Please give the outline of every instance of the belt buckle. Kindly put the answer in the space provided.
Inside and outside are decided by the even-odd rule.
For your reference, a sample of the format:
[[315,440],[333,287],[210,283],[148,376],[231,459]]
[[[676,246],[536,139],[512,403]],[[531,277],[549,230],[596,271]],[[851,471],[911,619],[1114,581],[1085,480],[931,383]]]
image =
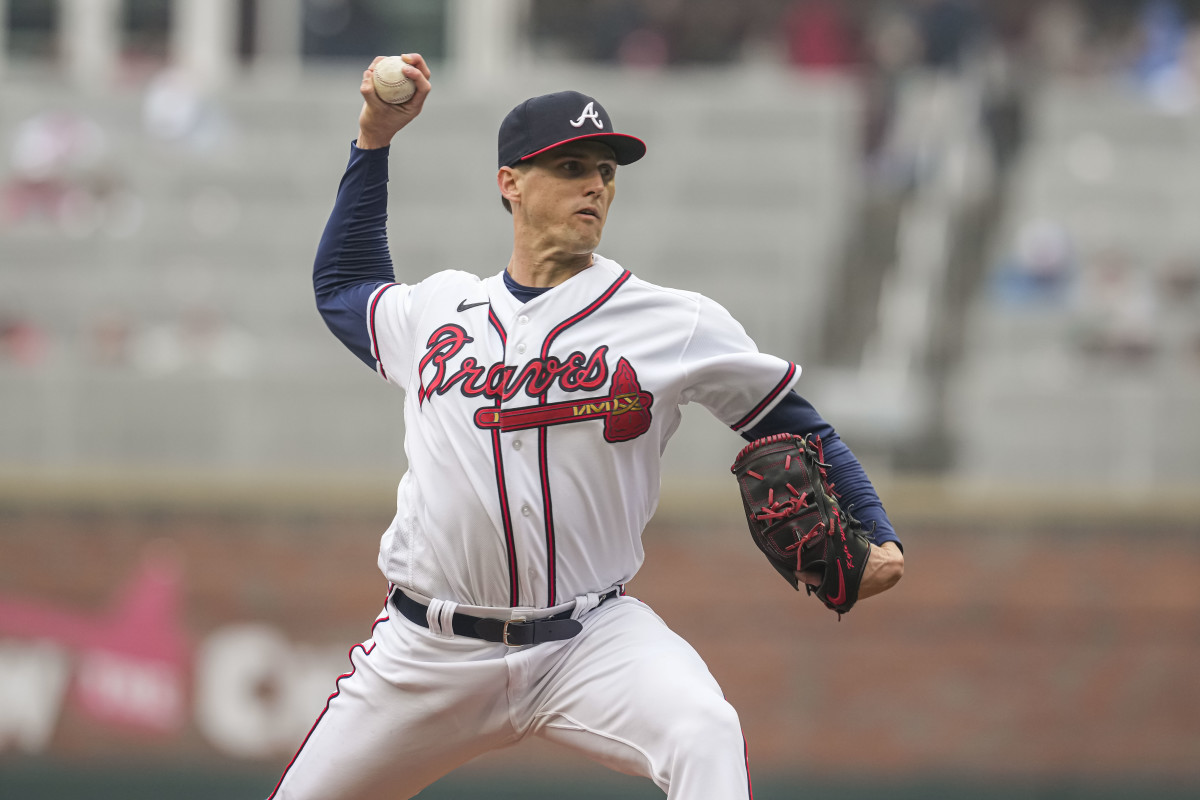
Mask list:
[[509,647],[516,647],[523,646],[518,643],[513,643],[509,641],[509,626],[513,623],[523,623],[529,620],[525,617],[516,617],[504,621],[502,628],[502,643]]

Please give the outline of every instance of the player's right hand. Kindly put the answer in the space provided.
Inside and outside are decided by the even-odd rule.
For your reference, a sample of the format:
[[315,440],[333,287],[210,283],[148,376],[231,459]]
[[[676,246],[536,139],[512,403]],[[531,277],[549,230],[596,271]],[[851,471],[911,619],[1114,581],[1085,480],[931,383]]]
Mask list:
[[364,102],[359,119],[359,134],[356,145],[361,149],[375,149],[388,146],[396,133],[403,128],[419,114],[426,98],[431,90],[430,70],[421,54],[402,54],[402,59],[408,63],[403,73],[414,82],[416,89],[414,96],[402,104],[389,104],[380,99],[374,90],[373,75],[374,66],[385,56],[377,56],[364,72],[360,89]]

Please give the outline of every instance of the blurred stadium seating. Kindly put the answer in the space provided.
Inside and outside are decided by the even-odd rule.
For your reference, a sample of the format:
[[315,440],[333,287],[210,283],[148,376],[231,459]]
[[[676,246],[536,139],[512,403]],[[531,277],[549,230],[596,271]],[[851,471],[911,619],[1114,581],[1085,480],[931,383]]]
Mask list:
[[[400,280],[451,267],[487,274],[502,267],[509,233],[490,175],[495,122],[522,94],[578,84],[605,98],[625,127],[645,135],[653,157],[622,173],[620,198],[603,250],[650,281],[700,290],[724,303],[766,350],[793,358],[808,370],[799,387],[879,469],[906,470],[905,452],[922,448],[930,429],[950,444],[937,472],[981,482],[1010,480],[1017,462],[1028,479],[1172,485],[1200,478],[1200,326],[1196,323],[1200,237],[1195,226],[1196,119],[1159,113],[1117,86],[1052,87],[1036,96],[1032,136],[1014,174],[978,291],[953,301],[964,304],[961,353],[948,370],[930,371],[923,359],[948,308],[937,305],[954,267],[936,245],[899,255],[876,316],[841,319],[831,294],[840,256],[853,238],[873,233],[855,227],[849,212],[861,191],[853,133],[860,109],[850,80],[750,70],[661,74],[633,82],[610,70],[532,76],[508,94],[486,95],[447,81],[394,156],[390,231]],[[311,71],[300,97],[271,97],[254,83],[198,99],[186,131],[159,132],[146,90],[127,89],[99,98],[66,98],[55,83],[9,82],[0,87],[7,124],[0,128],[0,152],[12,152],[21,124],[52,112],[94,122],[103,133],[104,151],[53,210],[11,211],[3,227],[0,316],[34,327],[43,342],[33,355],[19,358],[11,341],[0,364],[0,393],[9,412],[0,423],[0,467],[75,474],[101,469],[393,474],[402,466],[399,427],[383,431],[352,421],[393,418],[399,400],[340,350],[313,310],[307,273],[353,131],[357,103],[351,70]],[[1082,337],[1092,314],[1085,283],[1101,273],[1106,252],[1126,255],[1122,269],[1149,293],[1137,341],[1097,348]],[[721,473],[733,442],[697,413],[670,449],[671,474],[686,482]],[[1047,293],[1003,291],[1024,232],[1039,224],[1057,233],[1065,253]],[[818,343],[826,309],[847,329],[862,325],[885,354],[850,364],[823,364]],[[910,239],[953,235],[954,196],[906,208]],[[1124,443],[1134,475],[1105,458],[1115,420],[1146,427]]]

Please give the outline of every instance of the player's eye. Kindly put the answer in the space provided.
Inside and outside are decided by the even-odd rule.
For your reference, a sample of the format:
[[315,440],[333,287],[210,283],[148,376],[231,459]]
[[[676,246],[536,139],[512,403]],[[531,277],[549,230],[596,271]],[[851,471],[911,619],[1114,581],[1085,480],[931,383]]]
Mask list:
[[610,164],[601,164],[599,168],[603,178],[606,182],[612,179],[615,175],[615,167]]

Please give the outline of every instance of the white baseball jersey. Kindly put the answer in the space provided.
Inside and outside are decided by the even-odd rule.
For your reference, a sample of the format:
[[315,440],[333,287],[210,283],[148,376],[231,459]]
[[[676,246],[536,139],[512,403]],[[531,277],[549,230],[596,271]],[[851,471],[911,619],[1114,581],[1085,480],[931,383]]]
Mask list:
[[680,405],[697,401],[737,432],[753,426],[785,395],[799,377],[799,366],[759,351],[744,330],[720,305],[698,294],[648,284],[610,260],[595,255],[592,267],[523,304],[508,291],[501,273],[485,279],[464,272],[444,271],[413,285],[387,284],[372,294],[367,322],[379,374],[406,391],[404,414],[409,469],[399,484],[397,514],[381,541],[379,565],[389,581],[425,596],[470,606],[544,608],[630,581],[643,562],[642,532],[658,504],[661,454],[681,418]]

